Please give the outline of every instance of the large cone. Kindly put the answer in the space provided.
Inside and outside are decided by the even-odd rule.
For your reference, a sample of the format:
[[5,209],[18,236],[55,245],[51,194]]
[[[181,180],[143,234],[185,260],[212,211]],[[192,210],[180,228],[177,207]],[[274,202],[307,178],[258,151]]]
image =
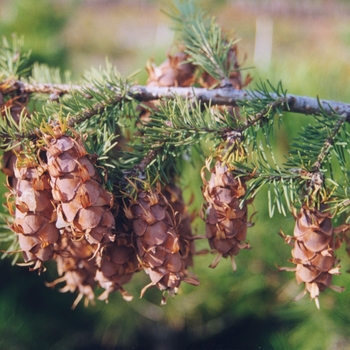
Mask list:
[[57,205],[57,210],[58,218],[56,224],[57,228],[62,229],[68,228],[74,239],[78,239],[84,236],[90,244],[103,244],[112,241],[114,238],[112,231],[115,226],[115,221],[111,209],[113,206],[113,196],[103,188],[98,172],[86,155],[86,152],[80,139],[75,139],[71,137],[62,135],[58,135],[57,139],[52,137],[47,146],[47,157],[48,171],[50,175],[53,197]]
[[184,260],[181,255],[180,249],[179,236],[177,229],[174,212],[170,206],[164,195],[157,190],[149,192],[140,191],[137,196],[136,200],[132,201],[130,206],[125,209],[126,216],[132,221],[133,230],[136,239],[137,253],[142,266],[149,275],[152,282],[141,291],[141,296],[149,286],[156,286],[161,290],[167,291],[171,295],[176,293],[181,281],[183,281],[193,284],[199,284],[195,278],[188,278]]
[[25,165],[28,161],[26,158],[21,165],[18,159],[15,168],[16,188],[14,192],[15,196],[15,220],[11,227],[13,231],[18,234],[20,248],[22,249],[25,262],[32,262],[34,265],[34,269],[42,269],[42,262],[52,259],[55,245],[59,240],[59,232],[55,225],[55,208],[53,204],[49,177],[42,166],[37,164]]
[[236,267],[233,256],[238,254],[240,250],[248,248],[250,244],[241,244],[246,238],[248,224],[247,221],[247,201],[240,208],[240,202],[246,192],[246,187],[243,179],[236,178],[222,162],[218,161],[215,166],[211,171],[211,176],[209,182],[205,179],[204,168],[202,171],[202,176],[204,184],[203,195],[206,201],[204,218],[206,223],[206,235],[209,241],[210,247],[219,254],[210,266],[215,269],[221,257],[226,257],[230,256],[232,260],[232,266],[235,271]]

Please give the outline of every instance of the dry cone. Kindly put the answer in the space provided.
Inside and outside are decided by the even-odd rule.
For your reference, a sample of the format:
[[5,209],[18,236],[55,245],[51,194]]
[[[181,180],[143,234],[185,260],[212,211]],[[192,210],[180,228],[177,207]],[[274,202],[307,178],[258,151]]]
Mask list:
[[[180,250],[179,235],[177,230],[174,212],[170,206],[164,195],[160,193],[158,189],[151,191],[139,191],[135,200],[130,203],[130,206],[125,208],[126,217],[132,221],[133,231],[135,235],[137,253],[142,267],[149,275],[152,282],[141,291],[141,297],[149,286],[156,286],[161,290],[165,291],[172,295],[176,294],[181,281],[197,285],[198,281],[194,277],[189,278],[185,266],[185,262],[181,255]],[[163,302],[165,302],[165,298],[163,293]]]
[[286,242],[294,241],[294,247],[292,251],[292,262],[297,265],[294,269],[288,268],[280,268],[283,270],[295,271],[297,283],[299,284],[304,283],[305,288],[301,295],[296,298],[298,300],[308,292],[319,308],[318,295],[324,290],[329,287],[336,291],[341,292],[343,288],[332,285],[332,278],[334,274],[339,274],[339,266],[335,266],[337,261],[334,252],[338,244],[335,238],[334,231],[331,220],[331,216],[325,205],[321,205],[321,209],[309,208],[305,204],[296,217],[296,221],[294,229],[294,237],[285,236]]
[[247,201],[241,207],[241,200],[244,196],[246,192],[246,186],[243,179],[237,178],[231,173],[228,167],[218,160],[215,166],[211,170],[211,176],[209,181],[205,180],[204,168],[202,171],[202,177],[204,185],[203,190],[203,195],[206,201],[205,208],[204,219],[206,223],[206,237],[208,238],[210,247],[218,253],[210,267],[215,268],[222,257],[231,257],[233,270],[236,270],[236,265],[233,257],[238,254],[240,250],[250,248],[248,243],[240,243],[246,239],[247,229],[249,225],[247,221]]
[[116,291],[120,292],[126,301],[130,301],[133,297],[124,290],[122,286],[128,283],[131,279],[135,272],[139,270],[139,262],[133,245],[131,242],[131,237],[119,237],[113,242],[109,243],[103,247],[96,257],[96,260],[99,267],[96,273],[95,279],[105,291],[99,296],[99,300],[103,300],[108,301],[109,294]]
[[112,194],[105,190],[101,184],[100,177],[95,167],[89,159],[80,139],[58,134],[57,137],[49,139],[46,149],[47,155],[48,172],[50,175],[53,197],[57,206],[57,212],[58,216],[56,224],[57,228],[70,231],[73,239],[78,239],[84,236],[89,243],[94,244],[102,245],[113,240],[114,238],[113,230],[115,226],[115,221],[111,209],[113,206],[113,198]]
[[56,257],[57,267],[58,273],[61,277],[52,282],[45,284],[49,287],[53,287],[60,283],[66,284],[60,290],[60,292],[64,292],[79,293],[71,308],[75,308],[81,299],[85,296],[84,305],[86,306],[90,303],[94,304],[94,289],[96,285],[95,276],[97,269],[93,256],[96,248],[92,245],[83,237],[78,241],[73,241],[68,233],[64,232],[61,237],[59,248]]
[[35,163],[29,164],[27,159],[21,161],[17,160],[15,168],[16,187],[15,192],[15,221],[11,227],[13,231],[18,234],[20,248],[22,249],[25,262],[34,263],[34,269],[40,269],[43,267],[42,262],[52,259],[54,254],[55,244],[59,241],[60,235],[58,230],[55,225],[55,208],[52,197],[49,176],[41,165]]
[[162,191],[171,206],[168,207],[175,211],[176,219],[178,222],[179,242],[181,255],[185,263],[185,267],[193,266],[193,258],[196,252],[194,241],[194,237],[192,232],[191,223],[192,220],[190,215],[187,210],[187,208],[183,199],[182,194],[181,188],[174,184],[168,184]]

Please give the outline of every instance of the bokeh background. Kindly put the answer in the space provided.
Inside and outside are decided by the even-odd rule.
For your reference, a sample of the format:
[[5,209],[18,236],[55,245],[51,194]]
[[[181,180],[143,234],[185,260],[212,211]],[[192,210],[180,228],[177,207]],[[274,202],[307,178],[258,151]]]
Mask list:
[[[138,298],[139,292],[147,282],[147,276],[140,272],[126,288],[135,298],[128,304],[118,294],[112,295],[108,305],[97,301],[96,306],[71,308],[76,295],[46,288],[43,282],[52,280],[57,276],[52,268],[40,276],[24,267],[11,266],[11,259],[0,260],[0,348],[12,350],[41,349],[92,349],[286,349],[350,349],[350,291],[349,260],[343,247],[338,253],[342,260],[342,275],[334,277],[334,283],[348,288],[342,295],[327,289],[321,296],[321,311],[306,297],[298,302],[291,301],[301,290],[294,280],[292,273],[278,271],[276,265],[287,265],[291,250],[277,233],[281,227],[286,234],[292,234],[294,219],[290,216],[275,215],[271,220],[268,216],[266,192],[261,192],[254,203],[255,225],[248,231],[252,250],[241,252],[237,259],[238,271],[233,274],[229,261],[222,261],[215,270],[207,268],[214,256],[196,256],[194,271],[202,283],[197,288],[183,284],[178,295],[164,306],[160,306],[160,293],[156,290],[148,290],[143,300]],[[240,60],[255,81],[268,79],[275,85],[281,80],[290,93],[350,102],[350,2],[331,0],[236,0],[206,1],[197,1],[211,13],[226,30],[240,38],[239,49]],[[107,56],[124,76],[140,70],[136,78],[141,85],[146,81],[145,63],[150,57],[158,64],[164,60],[174,38],[170,21],[161,11],[169,2],[153,0],[0,0],[0,34],[8,37],[14,32],[25,36],[25,47],[32,50],[32,60],[71,71],[74,80],[78,81],[88,68],[103,65]],[[311,117],[286,114],[283,126],[276,136],[276,144],[282,153],[287,152],[289,142],[302,125],[311,121]],[[196,197],[190,209],[198,210],[201,200],[199,170],[202,164],[197,164],[197,169],[187,169],[182,183],[186,198]],[[203,234],[203,224],[198,219],[194,225],[197,234]]]

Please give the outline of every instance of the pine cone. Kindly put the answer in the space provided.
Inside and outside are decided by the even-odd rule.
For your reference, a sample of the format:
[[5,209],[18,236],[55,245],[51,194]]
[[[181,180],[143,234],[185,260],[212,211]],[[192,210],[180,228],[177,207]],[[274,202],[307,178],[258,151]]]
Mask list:
[[[11,227],[12,230],[18,234],[19,240],[19,244],[23,252],[25,262],[30,262],[34,264],[34,269],[42,270],[42,262],[52,259],[54,252],[54,247],[59,239],[59,232],[55,225],[55,208],[52,202],[51,188],[48,175],[45,171],[43,167],[37,164],[27,165],[23,164],[19,166],[19,160],[17,160],[15,168],[16,188],[14,192],[15,196],[15,220]],[[26,158],[24,162],[28,161]]]
[[115,291],[119,291],[125,300],[130,301],[133,297],[124,290],[122,286],[130,281],[134,273],[139,270],[139,262],[134,247],[131,242],[131,237],[119,237],[113,242],[109,243],[104,247],[101,250],[98,254],[96,260],[99,267],[96,273],[95,279],[101,287],[105,289],[105,292],[99,296],[98,300],[104,300],[108,301],[109,294]]
[[189,56],[183,52],[177,52],[174,56],[168,55],[168,59],[165,61],[158,67],[153,64],[148,63],[146,68],[149,75],[149,78],[147,82],[147,86],[152,87],[165,87],[178,86],[184,87],[191,86],[194,81],[194,72],[196,67],[190,62],[186,62]]
[[206,234],[211,248],[219,253],[210,266],[211,268],[215,268],[222,257],[231,257],[233,270],[236,271],[236,265],[233,256],[238,254],[240,250],[249,248],[249,243],[243,244],[240,242],[246,239],[247,229],[248,225],[247,220],[247,201],[243,205],[241,209],[240,204],[240,200],[244,197],[246,190],[244,179],[236,178],[222,162],[218,161],[215,166],[211,171],[211,177],[208,183],[205,178],[204,169],[202,171],[202,178],[204,183],[203,194],[206,201],[204,218],[206,223]]
[[96,264],[93,258],[96,248],[83,237],[77,241],[73,241],[68,233],[64,231],[61,236],[59,247],[56,257],[57,267],[58,273],[61,277],[52,282],[45,284],[49,287],[54,287],[58,284],[64,282],[65,286],[59,290],[62,292],[69,292],[73,293],[78,292],[78,296],[74,302],[72,308],[74,309],[82,298],[85,296],[84,306],[86,306],[90,303],[94,304],[94,290],[96,283],[94,278],[97,270]]
[[[175,215],[173,210],[163,194],[162,195],[157,189],[151,192],[139,191],[136,200],[132,201],[130,207],[125,208],[126,217],[132,221],[133,231],[135,235],[137,253],[142,266],[149,275],[152,282],[141,291],[141,297],[150,286],[156,286],[161,290],[169,292],[170,296],[176,294],[181,281],[197,285],[198,281],[193,277],[189,278],[185,269],[185,264],[180,252],[180,247],[179,238],[175,221]],[[163,295],[163,303],[165,302],[164,293]]]
[[111,209],[113,206],[113,196],[103,188],[98,172],[87,156],[80,139],[75,139],[71,137],[58,134],[58,138],[52,138],[46,148],[47,152],[47,156],[48,172],[50,175],[53,197],[57,205],[57,210],[58,216],[56,225],[60,230],[69,227],[75,240],[83,236],[92,244],[103,244],[112,241],[114,237],[112,230],[116,224]]
[[305,283],[305,290],[295,299],[298,300],[308,292],[310,295],[311,299],[315,300],[316,305],[319,309],[318,295],[324,290],[329,287],[336,291],[341,292],[343,288],[332,285],[332,276],[339,273],[339,266],[335,267],[336,261],[334,251],[337,247],[337,245],[331,220],[331,215],[325,205],[321,205],[321,209],[309,208],[305,204],[301,209],[300,213],[296,217],[296,222],[294,230],[294,237],[284,236],[287,242],[294,240],[294,247],[292,251],[293,259],[290,261],[296,264],[296,268],[281,268],[281,270],[290,270],[296,272],[296,279],[298,284]]
[[185,263],[185,267],[193,266],[193,256],[195,255],[196,251],[191,225],[192,220],[190,215],[187,211],[187,209],[183,199],[182,194],[181,188],[173,184],[168,184],[162,191],[170,205],[172,205],[168,207],[175,211],[176,217],[178,221],[179,241],[180,249],[180,253]]

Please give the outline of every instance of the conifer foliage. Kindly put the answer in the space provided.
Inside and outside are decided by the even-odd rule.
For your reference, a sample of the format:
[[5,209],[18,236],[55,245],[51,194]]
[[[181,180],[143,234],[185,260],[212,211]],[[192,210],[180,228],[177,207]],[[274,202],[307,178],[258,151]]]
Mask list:
[[[296,266],[281,269],[295,271],[297,283],[306,285],[302,295],[308,292],[319,307],[318,295],[328,287],[341,291],[332,285],[332,276],[340,272],[335,250],[348,241],[349,201],[349,106],[340,103],[319,101],[287,94],[283,87],[262,82],[253,90],[243,90],[253,79],[248,75],[242,76],[237,40],[229,38],[214,21],[189,2],[177,2],[167,12],[174,21],[177,38],[165,61],[158,67],[152,62],[147,64],[148,79],[146,87],[133,84],[133,77],[122,78],[113,66],[107,64],[106,69],[92,70],[78,86],[60,79],[58,71],[43,65],[27,66],[28,54],[22,51],[22,41],[13,36],[12,43],[4,39],[0,49],[0,148],[2,152],[2,170],[7,177],[8,196],[4,203],[13,220],[3,215],[9,229],[1,235],[7,256],[14,252],[21,252],[23,263],[40,272],[44,271],[48,261],[55,261],[59,278],[46,284],[52,287],[63,283],[60,291],[78,293],[75,305],[84,297],[86,305],[96,298],[107,301],[110,293],[119,292],[128,302],[133,298],[124,288],[136,272],[145,271],[151,280],[140,292],[142,297],[150,286],[163,291],[162,304],[168,295],[175,295],[183,282],[196,286],[201,283],[192,270],[196,264],[196,241],[205,239],[215,257],[210,267],[216,267],[221,258],[231,258],[234,271],[240,250],[250,248],[248,228],[253,225],[250,218],[259,208],[253,208],[253,200],[262,189],[267,189],[267,204],[271,217],[277,211],[285,215],[295,215],[294,237],[281,233],[287,243],[293,245],[291,262]],[[288,116],[288,111],[314,115],[314,123],[300,131],[298,138],[292,142],[284,163],[278,163],[273,144],[275,130]],[[189,213],[181,188],[184,165],[197,152],[203,161],[202,170],[194,169],[202,178],[203,206],[194,213]],[[193,220],[199,216],[205,221],[205,234],[193,231]],[[341,229],[335,228],[335,223],[341,221]],[[253,248],[245,253],[254,254]]]

